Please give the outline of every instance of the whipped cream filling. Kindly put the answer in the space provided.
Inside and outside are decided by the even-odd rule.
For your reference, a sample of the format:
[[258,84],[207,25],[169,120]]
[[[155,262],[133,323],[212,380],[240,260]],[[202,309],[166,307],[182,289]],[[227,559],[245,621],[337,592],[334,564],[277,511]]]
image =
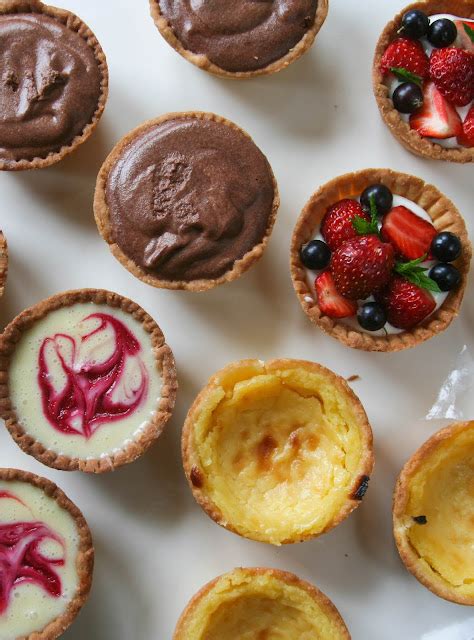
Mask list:
[[[24,530],[28,529],[28,523],[36,523],[36,531],[49,531],[50,535],[41,540],[35,550],[46,567],[49,563],[57,577],[57,591],[53,596],[40,582],[30,578],[24,579],[29,569],[29,562],[25,561],[26,571],[21,572],[21,552],[34,538],[34,534],[24,532],[14,545],[0,545],[0,567],[6,561],[5,569],[1,573],[2,589],[6,607],[0,614],[0,639],[7,640],[28,636],[33,633],[41,631],[47,625],[65,612],[69,604],[75,597],[78,586],[76,563],[80,536],[73,518],[69,512],[61,508],[55,500],[49,497],[40,489],[27,482],[0,480],[0,528],[17,528],[22,526]],[[14,582],[12,569],[16,568],[15,561],[18,566],[18,577]]]
[[[348,318],[338,319],[337,322],[344,324],[358,331],[370,334],[376,336],[385,336],[387,331],[388,334],[396,334],[404,332],[404,330],[394,327],[387,322],[384,329],[376,331],[368,331],[359,325],[356,315]],[[402,196],[393,194],[393,207],[404,206],[420,217],[432,223],[431,218],[424,209],[414,202]],[[307,283],[312,293],[312,297],[306,296],[305,301],[310,302],[317,301],[317,296],[315,288],[315,280],[319,272],[305,268],[306,278]],[[448,296],[448,292],[432,293],[436,303],[436,307],[433,313],[439,309]],[[319,228],[312,239],[324,240]],[[427,261],[422,265],[429,269],[435,262],[431,261]],[[374,300],[373,295],[365,300],[358,301],[360,304]],[[360,198],[354,198],[355,200],[360,201]]]
[[11,359],[9,370],[9,388],[12,405],[24,430],[36,440],[59,455],[85,459],[94,459],[114,454],[125,448],[145,430],[156,411],[161,397],[162,378],[157,366],[150,335],[134,317],[120,309],[92,303],[76,304],[53,311],[24,332]]

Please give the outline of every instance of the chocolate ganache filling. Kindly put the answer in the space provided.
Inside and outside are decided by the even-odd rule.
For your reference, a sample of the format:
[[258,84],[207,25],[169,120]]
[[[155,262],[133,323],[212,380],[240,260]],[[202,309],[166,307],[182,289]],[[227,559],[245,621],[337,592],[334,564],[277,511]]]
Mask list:
[[48,155],[71,143],[75,136],[81,134],[87,124],[91,122],[101,96],[101,74],[93,50],[80,35],[54,18],[38,13],[6,14],[0,16],[0,159],[8,161],[27,160]]
[[251,71],[263,68],[285,56],[304,36],[314,23],[319,0],[157,0],[162,14],[168,22],[175,35],[184,47],[191,52],[204,55],[213,63],[222,69],[232,72]]
[[238,130],[222,122],[193,117],[171,119],[147,128],[129,142],[110,170],[106,187],[106,198],[114,240],[126,255],[144,270],[165,280],[182,281],[218,278],[264,238],[272,212],[275,193],[273,176],[267,160],[251,139]]

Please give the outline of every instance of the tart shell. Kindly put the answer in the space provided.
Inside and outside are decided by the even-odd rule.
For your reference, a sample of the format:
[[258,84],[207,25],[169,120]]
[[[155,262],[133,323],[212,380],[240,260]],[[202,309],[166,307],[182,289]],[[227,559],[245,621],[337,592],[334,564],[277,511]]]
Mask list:
[[[413,347],[433,337],[447,328],[458,314],[465,290],[472,254],[472,250],[464,220],[454,204],[435,187],[416,177],[386,169],[367,169],[358,172],[345,174],[323,185],[310,199],[302,211],[294,229],[291,245],[290,267],[294,287],[302,308],[311,320],[327,333],[347,346],[367,351],[394,352]],[[454,263],[460,271],[462,279],[460,286],[449,294],[443,304],[424,321],[410,330],[383,336],[375,336],[353,328],[322,313],[307,282],[305,269],[301,262],[299,253],[301,246],[311,240],[329,206],[344,198],[357,198],[366,187],[375,183],[383,183],[394,193],[412,200],[427,212],[438,232],[451,231],[460,238],[463,249],[461,257]]]
[[162,14],[158,0],[150,0],[150,12],[156,26],[165,40],[184,58],[201,69],[218,76],[233,79],[243,79],[276,73],[284,69],[294,62],[309,50],[327,17],[329,0],[319,0],[314,23],[299,42],[283,57],[264,67],[253,71],[230,72],[211,62],[205,54],[198,54],[186,49],[177,37],[168,21]]
[[265,235],[260,242],[234,263],[233,267],[217,278],[211,279],[189,280],[164,280],[146,271],[127,256],[115,241],[106,196],[106,190],[109,173],[122,153],[133,140],[147,130],[169,120],[178,119],[194,118],[219,122],[235,130],[251,140],[250,135],[232,122],[220,116],[205,112],[192,111],[186,112],[169,113],[155,119],[147,121],[130,132],[118,142],[101,167],[97,180],[94,201],[94,210],[96,223],[100,233],[115,257],[125,268],[142,281],[154,287],[178,290],[203,291],[211,289],[221,284],[232,281],[238,278],[252,266],[262,256],[270,237],[276,217],[280,202],[276,180],[269,164],[268,168],[272,179],[274,191],[274,197]]
[[62,23],[69,29],[78,33],[93,50],[95,58],[101,74],[101,94],[94,114],[90,123],[86,125],[81,134],[76,136],[68,145],[64,145],[57,152],[51,152],[44,157],[36,157],[31,160],[5,161],[0,160],[0,170],[14,171],[45,168],[60,161],[75,150],[90,137],[97,125],[104,111],[108,96],[109,73],[105,55],[96,37],[89,27],[76,15],[66,10],[46,5],[40,0],[3,0],[0,4],[0,15],[23,13],[40,13],[50,17]]
[[474,162],[474,148],[461,147],[449,149],[431,141],[427,138],[423,137],[416,131],[410,128],[409,124],[402,119],[399,113],[394,107],[388,88],[385,83],[380,68],[381,59],[388,45],[398,36],[397,32],[400,27],[402,17],[407,11],[415,9],[420,10],[430,15],[446,13],[469,19],[474,19],[474,0],[426,0],[411,4],[406,7],[389,22],[383,31],[377,43],[373,64],[372,80],[374,93],[382,118],[394,137],[408,150],[416,155],[437,160],[442,160],[461,163]]
[[8,267],[8,248],[6,239],[2,231],[0,231],[0,297],[3,296],[7,277]]
[[[176,370],[173,354],[156,322],[136,303],[115,293],[97,289],[82,289],[57,294],[20,313],[5,329],[0,338],[0,414],[14,440],[24,451],[46,465],[56,469],[68,471],[78,470],[90,473],[103,473],[134,461],[144,453],[161,434],[170,417],[174,406],[177,388]],[[28,330],[35,322],[45,317],[49,313],[62,307],[85,302],[92,302],[98,304],[106,304],[113,308],[119,308],[134,317],[150,335],[158,369],[163,380],[161,396],[155,413],[139,437],[115,454],[100,458],[74,458],[51,451],[27,433],[22,426],[9,398],[9,366],[11,357],[24,331]]]

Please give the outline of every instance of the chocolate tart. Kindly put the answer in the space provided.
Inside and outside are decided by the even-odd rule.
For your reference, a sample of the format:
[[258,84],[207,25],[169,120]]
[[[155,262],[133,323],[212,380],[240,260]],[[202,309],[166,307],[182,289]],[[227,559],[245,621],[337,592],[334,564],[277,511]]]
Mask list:
[[394,495],[393,522],[395,539],[400,556],[406,567],[421,583],[435,594],[447,600],[464,605],[474,605],[474,554],[472,542],[474,533],[474,498],[472,490],[474,483],[474,421],[451,425],[432,436],[407,462],[398,479]]
[[144,123],[124,137],[115,147],[102,166],[97,181],[94,205],[96,222],[100,232],[113,254],[134,276],[155,287],[201,291],[236,279],[261,257],[269,239],[279,204],[277,185],[268,161],[247,133],[228,120],[210,113],[186,112],[169,114]]
[[4,293],[7,276],[8,270],[8,248],[6,239],[2,231],[0,231],[0,298]]
[[189,1],[165,0],[150,0],[151,15],[161,34],[172,47],[187,60],[204,70],[219,76],[236,79],[270,74],[280,71],[302,56],[312,45],[327,16],[328,10],[328,0],[294,0],[290,3],[277,2],[267,3],[257,3],[246,0],[199,3],[195,9]]
[[421,135],[415,130],[410,128],[409,123],[404,121],[398,111],[394,108],[389,89],[385,83],[380,68],[381,59],[389,44],[398,37],[398,31],[401,25],[402,16],[408,11],[414,9],[421,10],[429,16],[446,13],[464,18],[474,20],[474,0],[422,0],[406,7],[389,22],[383,31],[377,43],[373,64],[372,78],[374,93],[382,118],[394,137],[408,150],[416,155],[437,160],[442,160],[461,163],[474,162],[474,148],[459,147],[455,148],[446,148]]
[[62,635],[75,619],[88,597],[91,586],[94,561],[94,550],[90,530],[81,512],[53,482],[34,474],[14,469],[0,469],[0,554],[2,570],[2,590],[0,596],[0,636],[5,640],[53,640]]
[[13,438],[24,451],[48,466],[58,469],[102,473],[133,461],[143,454],[160,435],[173,410],[177,386],[174,359],[159,327],[149,315],[135,303],[115,293],[93,289],[82,289],[55,295],[22,312],[6,328],[0,338],[0,412]]
[[0,101],[2,105],[2,121],[0,125],[0,170],[21,170],[47,167],[61,160],[89,138],[103,113],[108,93],[108,70],[105,56],[98,40],[86,24],[71,12],[44,4],[39,0],[3,0],[0,4],[0,41],[2,53],[0,80]]
[[[394,352],[413,347],[433,337],[447,328],[458,314],[465,291],[472,253],[472,248],[467,233],[465,222],[454,204],[435,187],[416,177],[386,169],[367,169],[361,171],[345,174],[336,178],[322,186],[313,194],[301,213],[294,230],[291,245],[290,265],[293,284],[300,303],[307,316],[324,331],[347,346],[367,351]],[[300,259],[300,247],[312,239],[328,208],[343,198],[357,198],[367,186],[378,183],[384,184],[395,194],[411,200],[422,208],[431,219],[437,231],[449,231],[457,235],[461,241],[463,249],[460,258],[454,263],[461,273],[461,285],[448,294],[442,305],[423,321],[412,329],[386,335],[373,335],[343,321],[334,319],[322,313],[315,296],[308,283],[305,269]]]
[[216,523],[244,537],[277,545],[298,542],[318,536],[339,524],[359,505],[365,493],[373,466],[372,432],[361,403],[343,379],[320,365],[302,360],[281,359],[264,362],[257,360],[245,360],[231,364],[212,376],[189,410],[182,433],[182,452],[185,472],[196,501]]

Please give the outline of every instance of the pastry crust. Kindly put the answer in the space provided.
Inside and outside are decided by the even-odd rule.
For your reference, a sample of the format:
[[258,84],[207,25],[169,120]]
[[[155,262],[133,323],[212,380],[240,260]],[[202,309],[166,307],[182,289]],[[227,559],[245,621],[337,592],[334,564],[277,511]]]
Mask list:
[[[195,499],[211,519],[224,528],[243,537],[277,545],[301,542],[318,536],[325,533],[339,524],[359,505],[367,489],[374,464],[373,442],[372,431],[366,414],[360,401],[344,379],[321,365],[308,361],[289,359],[275,359],[263,363],[257,360],[244,360],[232,363],[213,375],[194,401],[187,414],[182,433],[182,455],[185,474]],[[246,372],[262,366],[269,373],[294,369],[318,374],[343,396],[349,404],[356,422],[361,443],[360,457],[343,505],[339,510],[328,517],[323,528],[316,532],[308,530],[303,533],[294,532],[289,538],[276,540],[257,531],[250,531],[241,524],[230,521],[229,516],[225,517],[206,489],[206,472],[202,466],[199,449],[195,440],[195,423],[200,413],[203,403],[222,386],[223,379],[235,378],[235,381],[251,378],[252,374],[247,377]]]
[[469,19],[474,19],[474,0],[422,0],[406,7],[387,24],[378,41],[375,52],[372,76],[374,93],[380,112],[381,116],[393,135],[406,149],[419,156],[434,159],[462,163],[474,162],[474,148],[461,147],[450,149],[432,142],[427,138],[422,136],[416,131],[410,128],[409,124],[402,119],[399,113],[394,107],[380,69],[381,59],[387,47],[398,36],[397,32],[400,27],[402,16],[409,10],[418,9],[430,15],[446,13]]
[[50,152],[46,157],[37,157],[30,160],[25,159],[14,161],[0,160],[0,170],[14,171],[45,168],[60,161],[75,150],[90,137],[97,125],[104,111],[108,96],[109,73],[105,55],[96,37],[89,27],[76,15],[66,10],[46,5],[40,0],[3,0],[0,4],[0,15],[22,13],[41,13],[57,20],[73,31],[77,32],[93,50],[101,75],[101,93],[96,110],[90,123],[86,125],[81,134],[76,136],[68,145],[62,146],[57,152]]
[[25,471],[9,468],[2,468],[0,472],[0,480],[5,481],[14,481],[27,482],[40,489],[49,497],[55,500],[60,507],[68,512],[74,520],[79,534],[79,540],[76,567],[79,580],[76,594],[69,604],[64,614],[52,621],[41,631],[17,638],[16,640],[54,640],[63,634],[67,628],[71,625],[88,598],[92,583],[94,563],[94,550],[92,538],[87,522],[79,509],[56,484],[45,478]]
[[[250,568],[237,568],[211,581],[195,594],[184,610],[178,622],[172,640],[203,640],[199,638],[190,638],[188,628],[195,616],[198,608],[203,600],[213,596],[217,602],[214,611],[219,605],[219,587],[227,583],[229,590],[234,585],[239,586],[265,579],[276,582],[294,589],[301,590],[314,601],[325,617],[329,619],[337,630],[338,636],[333,640],[350,640],[351,637],[342,617],[333,602],[315,586],[291,573],[275,569],[256,567]],[[262,589],[262,595],[266,593]]]
[[[162,332],[154,320],[136,303],[116,293],[98,289],[81,289],[57,294],[20,313],[5,329],[0,338],[0,416],[5,420],[6,426],[17,444],[27,453],[46,465],[56,469],[68,471],[78,470],[90,473],[103,473],[134,461],[146,451],[161,434],[171,415],[174,406],[177,388],[176,368],[172,351],[166,343]],[[92,302],[98,304],[106,304],[113,308],[118,308],[134,317],[149,334],[154,351],[157,368],[163,380],[161,395],[156,411],[140,435],[124,448],[110,456],[98,458],[71,458],[47,449],[24,430],[14,409],[9,396],[9,367],[11,358],[23,332],[27,330],[37,321],[42,319],[51,311],[81,302]]]
[[185,48],[174,32],[168,21],[161,12],[159,0],[150,0],[150,12],[156,26],[166,41],[184,58],[196,66],[215,75],[231,79],[243,79],[265,75],[269,75],[283,70],[309,50],[327,17],[329,0],[319,0],[314,22],[302,38],[286,55],[272,63],[260,69],[249,71],[233,72],[225,70],[211,62],[205,54],[197,54]]
[[[431,338],[447,328],[458,314],[465,290],[472,254],[472,248],[468,237],[465,223],[455,205],[435,187],[416,177],[386,169],[368,169],[343,175],[325,184],[313,194],[301,213],[294,230],[291,245],[290,265],[293,284],[303,310],[311,320],[327,333],[348,346],[367,351],[393,352],[413,347]],[[342,199],[358,197],[366,187],[375,183],[383,183],[395,194],[408,198],[424,209],[430,217],[438,232],[450,231],[459,236],[463,248],[462,255],[455,263],[461,274],[462,280],[460,286],[449,294],[441,306],[423,322],[410,330],[383,336],[375,336],[364,332],[327,316],[322,313],[306,280],[306,273],[300,259],[300,247],[310,240],[325,214],[328,207]]]
[[3,297],[7,277],[8,267],[8,248],[6,239],[2,231],[0,231],[0,297]]
[[[474,592],[470,595],[460,593],[458,589],[443,578],[441,574],[419,555],[409,539],[409,532],[410,526],[427,526],[425,525],[413,525],[412,519],[413,514],[407,513],[408,506],[415,474],[419,473],[421,468],[425,467],[430,475],[434,475],[438,470],[438,465],[435,466],[435,457],[441,447],[446,447],[459,436],[463,436],[468,431],[474,432],[474,421],[453,424],[437,432],[422,445],[408,461],[403,468],[398,478],[394,492],[393,507],[393,528],[395,540],[400,557],[408,570],[426,587],[436,595],[444,599],[463,605],[474,605]],[[430,460],[433,460],[433,466],[429,468]],[[443,540],[440,545],[443,546],[445,541]]]
[[250,139],[250,135],[232,122],[220,116],[211,113],[195,111],[170,113],[151,120],[147,121],[130,132],[118,142],[101,167],[97,180],[94,201],[94,211],[96,223],[100,233],[115,257],[125,268],[138,278],[148,284],[155,287],[177,290],[203,291],[211,289],[221,284],[232,281],[238,278],[253,265],[262,256],[270,237],[280,203],[277,184],[272,170],[267,160],[269,171],[273,182],[274,196],[272,207],[265,234],[260,242],[234,263],[233,267],[218,278],[185,281],[173,280],[164,280],[146,271],[124,253],[115,240],[106,198],[106,190],[108,177],[110,172],[125,148],[138,136],[147,130],[169,120],[192,118],[215,121],[226,125]]

